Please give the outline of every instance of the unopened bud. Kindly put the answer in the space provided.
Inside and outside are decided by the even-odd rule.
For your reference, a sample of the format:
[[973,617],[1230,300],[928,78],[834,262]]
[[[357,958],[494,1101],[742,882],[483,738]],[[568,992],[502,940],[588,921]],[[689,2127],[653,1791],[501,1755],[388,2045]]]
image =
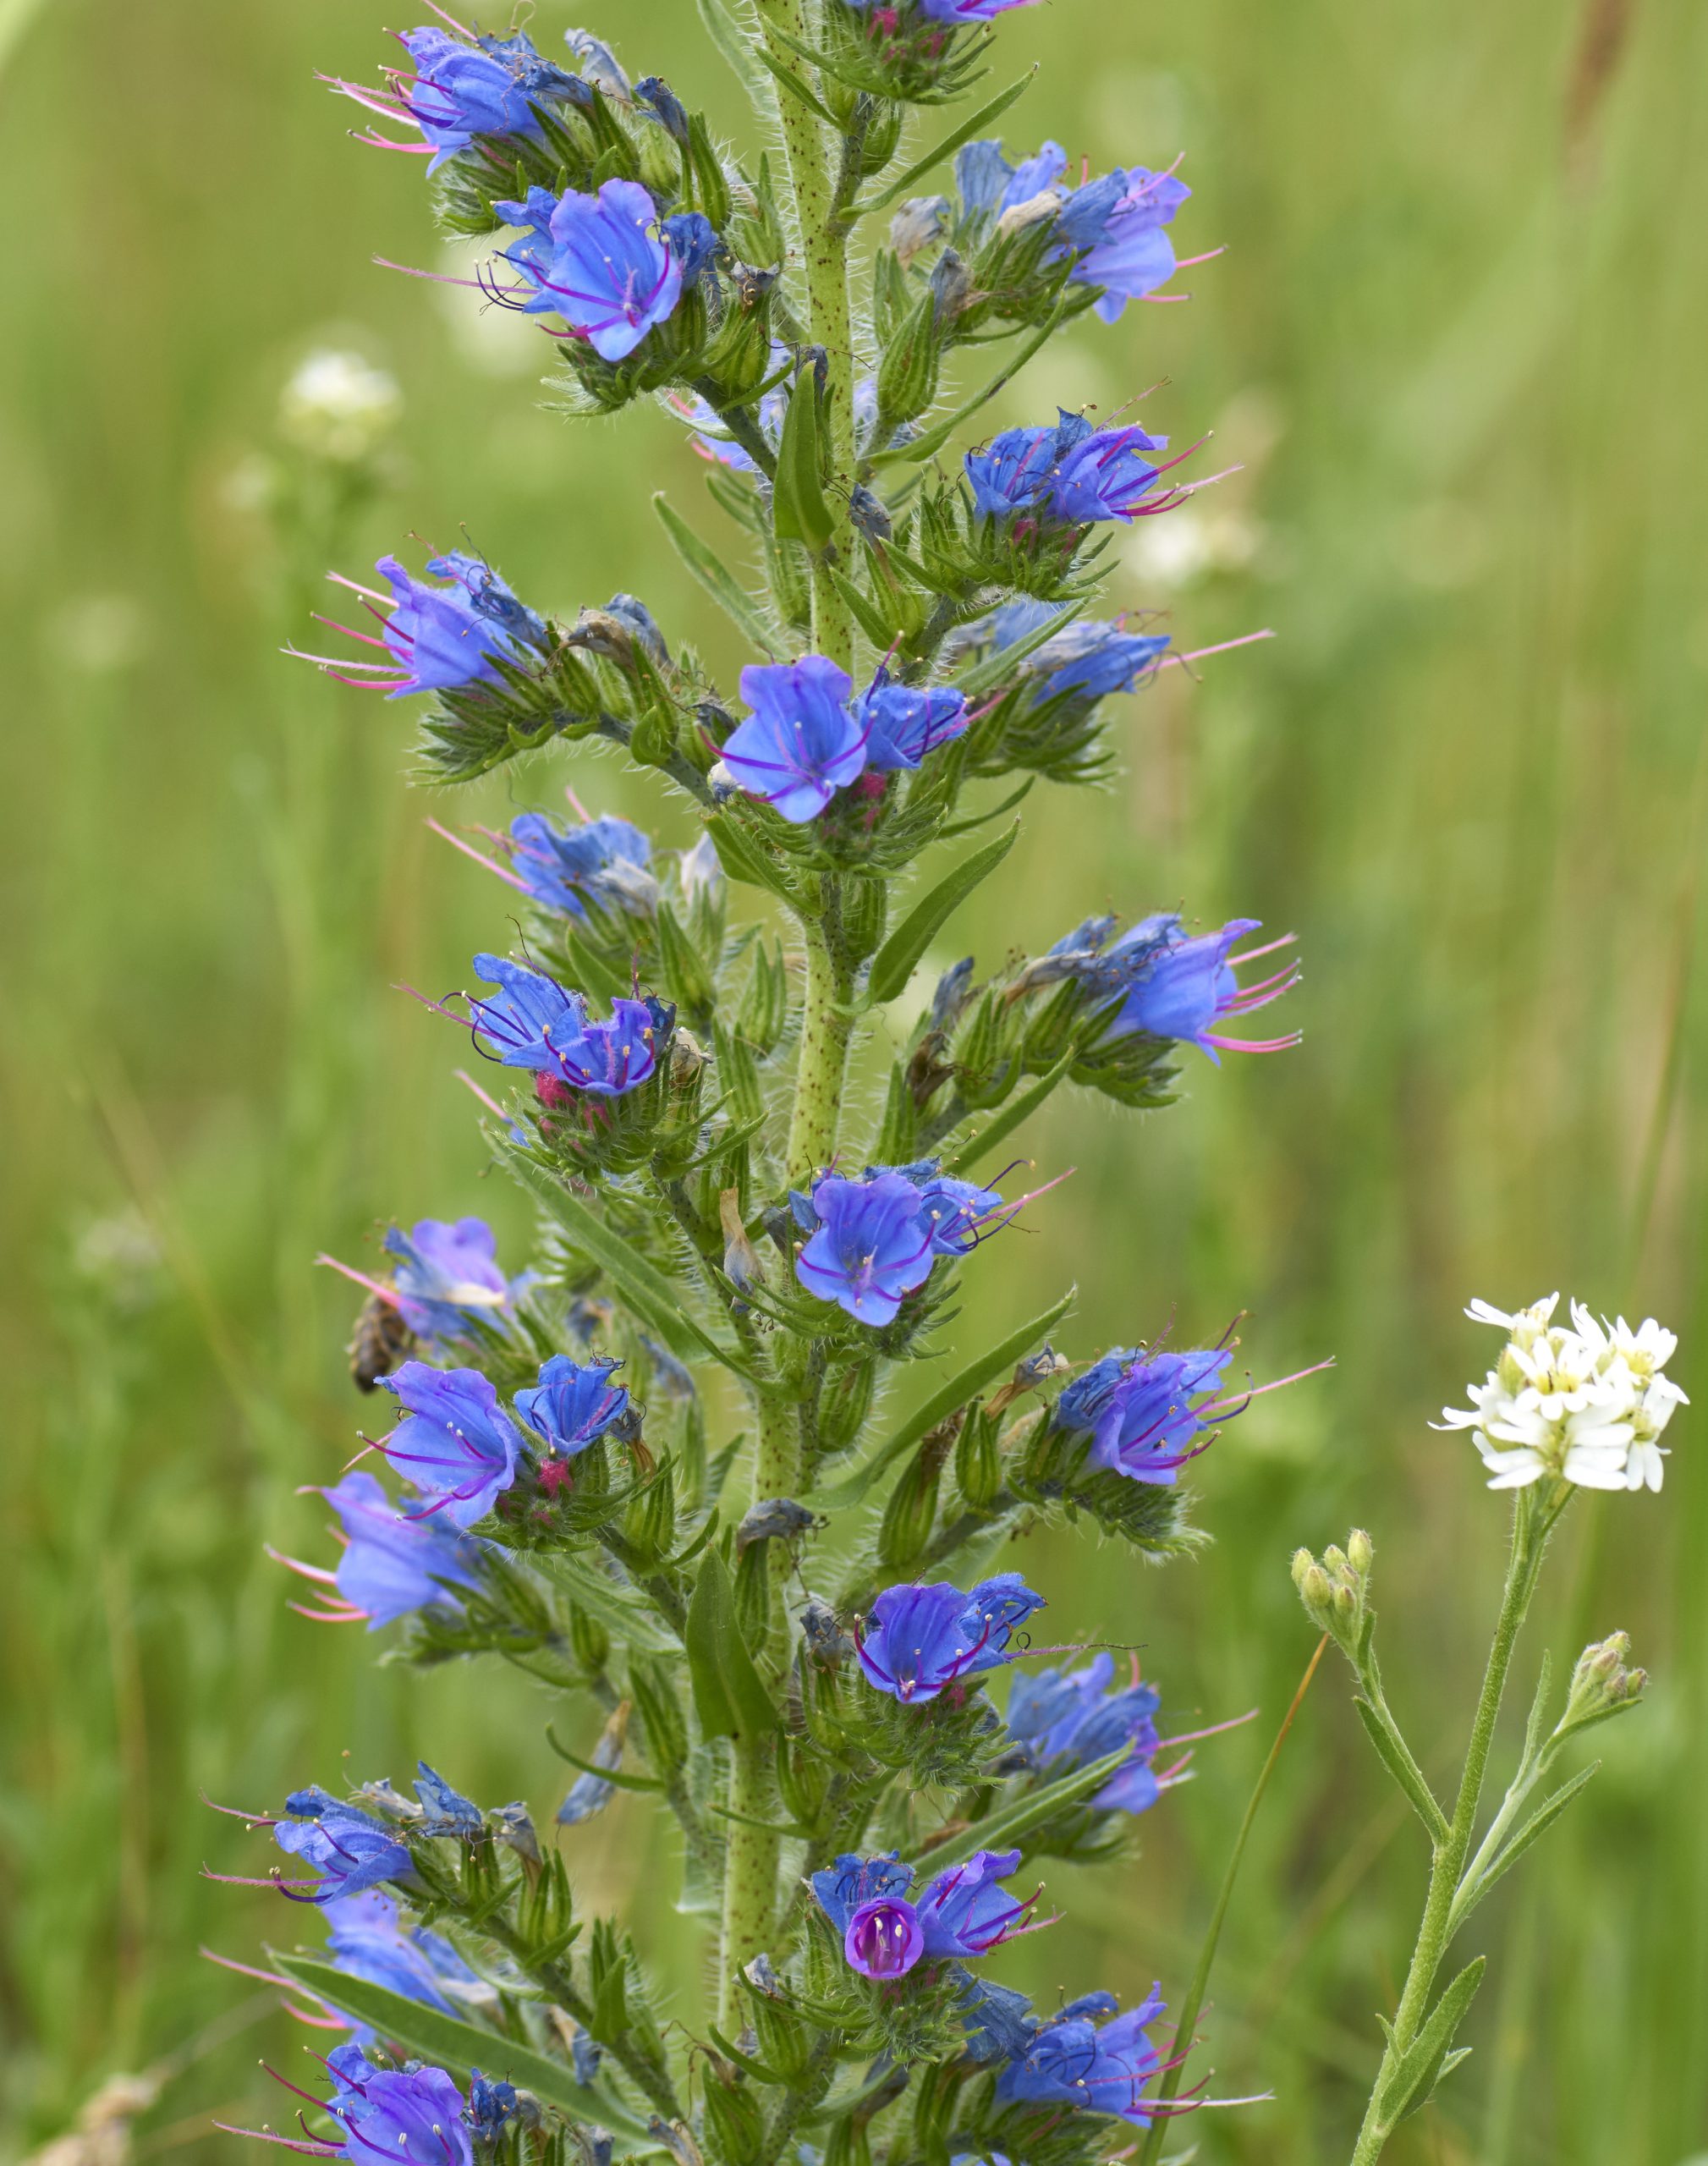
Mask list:
[[1646,1685],[1646,1673],[1639,1668],[1628,1669],[1625,1664],[1631,1650],[1628,1635],[1621,1630],[1585,1649],[1575,1666],[1569,1688],[1566,1711],[1559,1727],[1562,1731],[1597,1720],[1635,1704]]
[[1291,1575],[1295,1587],[1300,1593],[1304,1593],[1307,1576],[1315,1566],[1315,1560],[1310,1549],[1301,1547],[1294,1552],[1291,1562]]
[[1321,1565],[1313,1562],[1303,1578],[1299,1590],[1306,1607],[1314,1615],[1326,1612],[1333,1591],[1327,1575]]
[[1367,1577],[1373,1565],[1374,1550],[1370,1536],[1362,1529],[1354,1529],[1349,1536],[1347,1545],[1348,1559],[1354,1571],[1361,1578]]
[[1343,1626],[1349,1626],[1355,1619],[1358,1607],[1356,1596],[1350,1586],[1343,1584],[1334,1586],[1332,1598],[1333,1612],[1337,1623]]
[[1323,1553],[1322,1562],[1325,1568],[1337,1581],[1343,1579],[1350,1570],[1346,1553],[1337,1545],[1329,1545]]

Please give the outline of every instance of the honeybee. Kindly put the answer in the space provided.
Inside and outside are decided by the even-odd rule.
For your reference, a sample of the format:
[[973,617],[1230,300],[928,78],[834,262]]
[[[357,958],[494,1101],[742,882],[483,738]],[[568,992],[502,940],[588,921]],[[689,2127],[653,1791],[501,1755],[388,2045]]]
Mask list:
[[350,1375],[358,1389],[371,1394],[411,1350],[415,1338],[398,1306],[377,1294],[370,1294],[359,1312],[348,1350]]

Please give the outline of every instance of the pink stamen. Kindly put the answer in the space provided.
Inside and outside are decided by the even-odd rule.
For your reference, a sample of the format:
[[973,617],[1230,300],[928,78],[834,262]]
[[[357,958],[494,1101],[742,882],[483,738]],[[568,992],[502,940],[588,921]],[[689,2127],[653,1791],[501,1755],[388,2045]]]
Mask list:
[[1181,653],[1173,653],[1161,658],[1157,665],[1159,668],[1187,664],[1210,656],[1277,636],[1273,629],[1264,629],[1200,649]]
[[459,1069],[453,1073],[492,1114],[502,1120],[508,1118],[501,1106],[465,1071]]
[[316,1265],[332,1268],[370,1292],[393,1308],[401,1308],[401,1300],[395,1289],[349,1266],[328,1254],[321,1253],[314,1260]]
[[476,863],[524,894],[530,893],[525,882],[508,869],[498,865],[440,824],[436,819],[429,818],[424,824]]

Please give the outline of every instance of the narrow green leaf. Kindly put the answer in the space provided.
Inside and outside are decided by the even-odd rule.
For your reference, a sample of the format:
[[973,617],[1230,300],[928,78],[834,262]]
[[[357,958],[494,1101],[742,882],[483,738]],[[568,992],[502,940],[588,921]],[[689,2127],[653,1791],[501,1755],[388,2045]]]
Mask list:
[[755,73],[752,64],[752,44],[724,0],[697,0],[698,9],[703,25],[712,44],[741,84],[761,118],[776,119],[776,100],[767,79]]
[[881,651],[887,650],[897,635],[897,628],[888,624],[868,599],[854,583],[832,568],[829,575],[838,591],[848,603],[865,634]]
[[720,1550],[707,1549],[697,1575],[687,1618],[685,1643],[692,1689],[703,1732],[707,1735],[763,1733],[778,1727],[779,1717],[755,1669],[740,1630],[728,1571]]
[[1384,2085],[1377,2105],[1383,2125],[1391,2128],[1426,2101],[1439,2075],[1456,2031],[1478,1989],[1486,1965],[1486,1957],[1478,1956],[1451,1982],[1419,2033]]
[[874,1004],[883,1004],[902,992],[933,938],[955,910],[1005,858],[1020,831],[1018,818],[1005,833],[957,865],[915,902],[905,918],[886,941],[871,965],[868,997]]
[[572,1752],[562,1745],[551,1725],[547,1725],[545,1734],[549,1745],[557,1756],[579,1772],[591,1775],[619,1789],[636,1792],[662,1792],[666,1786],[659,1778],[638,1776],[617,1769],[605,1768]]
[[554,1174],[513,1148],[508,1152],[513,1172],[581,1250],[597,1262],[635,1312],[683,1359],[693,1361],[708,1357],[742,1373],[749,1372],[746,1359],[733,1348],[714,1339],[689,1313],[684,1292],[623,1242]]
[[696,534],[669,503],[662,492],[653,495],[655,509],[684,565],[748,642],[773,660],[779,659],[779,651],[758,604],[738,582],[722,558]]
[[1050,1069],[1001,1108],[988,1124],[946,1161],[945,1171],[955,1175],[962,1174],[1009,1135],[1044,1102],[1071,1069],[1076,1054],[1071,1047]]
[[746,833],[721,812],[707,817],[705,825],[712,839],[722,867],[730,879],[767,889],[786,901],[794,901],[794,892],[785,876]]
[[1469,1897],[1462,1917],[1487,1893],[1490,1888],[1557,1819],[1575,1796],[1595,1777],[1601,1763],[1595,1761],[1551,1794],[1497,1853]]
[[1037,71],[1035,66],[986,104],[902,173],[881,195],[854,206],[852,216],[859,217],[884,208],[967,142],[980,135],[1027,90]]
[[771,54],[761,44],[752,47],[753,54],[779,84],[810,111],[833,129],[839,127],[834,117],[800,77]]
[[973,417],[1041,349],[1059,326],[1063,312],[1058,308],[1044,322],[1006,366],[978,393],[941,421],[903,445],[886,448],[870,455],[870,463],[875,469],[898,464],[920,464],[933,456],[962,424]]
[[1035,773],[1027,776],[1019,786],[997,804],[983,812],[949,822],[938,831],[938,840],[953,839],[991,824],[1017,807],[1030,793],[1039,778]]
[[575,1603],[612,1633],[646,1652],[680,1657],[680,1642],[658,1619],[643,1598],[621,1586],[596,1563],[573,1550],[536,1552],[536,1561]]
[[813,370],[806,367],[798,375],[785,415],[777,460],[773,502],[773,530],[777,538],[798,540],[815,554],[822,552],[834,532],[835,521],[823,495],[821,476],[817,382]]
[[1076,602],[1063,607],[1026,635],[958,673],[950,682],[970,701],[996,688],[1011,678],[1018,665],[1080,614],[1085,604]]
[[804,1494],[796,1500],[816,1513],[849,1508],[862,1501],[884,1471],[930,1431],[986,1387],[1009,1372],[1066,1315],[1078,1295],[1074,1286],[1041,1315],[965,1366],[917,1409],[857,1473],[834,1486]]
[[1375,1750],[1422,1821],[1433,1843],[1439,1844],[1449,1833],[1447,1821],[1411,1755],[1401,1748],[1384,1727],[1373,1707],[1362,1697],[1354,1696],[1354,1706]]
[[1103,1786],[1130,1757],[1130,1745],[1123,1746],[1052,1782],[1040,1790],[986,1817],[957,1837],[925,1852],[922,1861],[933,1874],[965,1862],[979,1850],[1011,1847],[1022,1837]]
[[373,2027],[380,2035],[455,2073],[479,2068],[486,2077],[518,2083],[578,2123],[602,2125],[619,2137],[624,2157],[658,2149],[642,2122],[596,2085],[580,2084],[570,2067],[503,2037],[360,1978],[351,1977],[327,1962],[291,1954],[275,1954],[276,1964],[306,1991]]

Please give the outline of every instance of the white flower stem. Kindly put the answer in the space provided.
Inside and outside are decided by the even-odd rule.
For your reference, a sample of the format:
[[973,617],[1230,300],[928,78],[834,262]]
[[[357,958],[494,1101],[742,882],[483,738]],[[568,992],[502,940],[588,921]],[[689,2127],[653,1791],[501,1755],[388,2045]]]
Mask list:
[[1395,2125],[1383,2115],[1381,2101],[1391,2076],[1423,2027],[1434,1983],[1457,1923],[1456,1903],[1470,1845],[1494,1731],[1514,1647],[1535,1586],[1547,1536],[1565,1501],[1543,1501],[1533,1489],[1525,1489],[1516,1501],[1504,1591],[1473,1723],[1457,1799],[1446,1837],[1435,1847],[1425,1909],[1403,1992],[1352,2157],[1351,2166],[1371,2166],[1379,2157]]

